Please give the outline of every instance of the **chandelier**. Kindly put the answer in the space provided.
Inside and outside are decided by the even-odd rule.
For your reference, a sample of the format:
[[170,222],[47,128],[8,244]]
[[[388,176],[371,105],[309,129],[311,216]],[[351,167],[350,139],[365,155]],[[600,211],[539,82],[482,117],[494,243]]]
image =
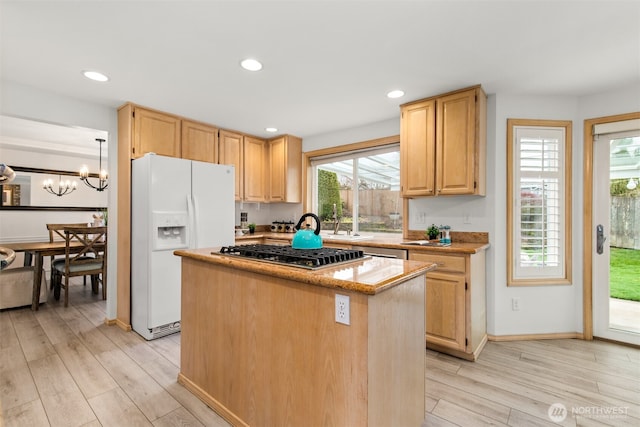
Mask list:
[[100,192],[105,190],[108,186],[108,174],[106,170],[102,169],[102,144],[106,140],[99,138],[95,138],[100,144],[99,166],[100,170],[98,177],[99,181],[97,186],[92,185],[88,180],[89,176],[89,171],[87,166],[83,165],[79,172],[81,180],[88,186]]
[[75,181],[71,181],[67,180],[63,182],[60,175],[59,176],[58,190],[55,190],[54,188],[52,179],[48,179],[44,181],[43,185],[43,189],[52,194],[60,197],[64,195],[69,194],[77,189],[77,185]]

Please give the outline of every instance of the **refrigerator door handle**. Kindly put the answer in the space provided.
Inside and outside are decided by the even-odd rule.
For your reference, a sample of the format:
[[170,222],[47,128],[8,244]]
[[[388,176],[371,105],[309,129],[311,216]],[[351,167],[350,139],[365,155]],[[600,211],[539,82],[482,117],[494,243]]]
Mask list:
[[186,199],[187,197],[187,203],[188,225],[188,247],[191,249],[195,247],[194,243],[197,233],[195,233],[194,214],[194,210],[192,198],[191,194],[187,194]]
[[192,230],[193,238],[192,240],[193,244],[192,248],[197,250],[198,246],[198,239],[197,241],[198,236],[197,229],[199,225],[199,217],[198,200],[196,196],[192,194],[193,210],[193,226]]

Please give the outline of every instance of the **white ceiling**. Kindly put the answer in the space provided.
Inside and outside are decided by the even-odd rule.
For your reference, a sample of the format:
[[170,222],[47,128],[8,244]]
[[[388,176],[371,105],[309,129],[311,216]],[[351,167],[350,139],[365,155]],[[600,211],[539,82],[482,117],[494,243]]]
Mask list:
[[[398,117],[398,104],[480,83],[488,94],[502,93],[536,95],[583,96],[622,87],[640,81],[640,1],[367,1],[75,1],[1,1],[0,6],[1,79],[117,108],[128,101],[263,137],[267,126],[304,137]],[[239,62],[249,56],[264,63],[263,71],[252,73],[239,69]],[[89,81],[80,74],[85,69],[99,70],[112,78],[107,84]],[[407,94],[398,100],[387,99],[385,93],[400,87]]]

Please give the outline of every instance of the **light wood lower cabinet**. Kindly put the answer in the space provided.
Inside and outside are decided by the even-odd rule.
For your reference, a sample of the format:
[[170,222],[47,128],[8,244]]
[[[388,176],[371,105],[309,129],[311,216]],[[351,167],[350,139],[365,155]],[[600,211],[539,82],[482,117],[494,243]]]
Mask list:
[[446,254],[422,251],[409,251],[409,259],[437,264],[437,270],[427,273],[425,298],[426,310],[425,322],[426,332],[426,347],[432,349],[469,360],[475,360],[486,343],[486,296],[485,273],[485,251],[472,254]]
[[287,239],[286,239],[265,238],[264,238],[262,242],[260,242],[264,244],[283,245],[291,245],[291,240]]

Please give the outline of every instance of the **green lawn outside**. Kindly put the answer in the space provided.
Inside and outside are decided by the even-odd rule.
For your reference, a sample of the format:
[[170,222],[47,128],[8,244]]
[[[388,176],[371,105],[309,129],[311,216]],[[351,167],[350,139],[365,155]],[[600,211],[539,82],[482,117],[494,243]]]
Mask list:
[[640,301],[640,250],[626,249],[611,247],[610,250],[610,296],[614,298],[637,301]]

